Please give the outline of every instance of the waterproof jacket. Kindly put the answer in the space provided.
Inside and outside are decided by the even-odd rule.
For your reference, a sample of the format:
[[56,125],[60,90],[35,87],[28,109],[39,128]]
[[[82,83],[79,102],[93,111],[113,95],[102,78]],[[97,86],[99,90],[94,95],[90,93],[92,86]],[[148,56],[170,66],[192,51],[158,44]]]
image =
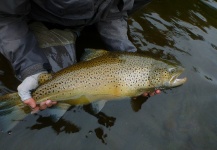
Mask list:
[[[17,75],[22,79],[23,79],[30,75],[49,69],[49,64],[45,56],[42,51],[38,46],[37,41],[33,33],[29,30],[28,23],[29,20],[34,20],[53,23],[71,27],[72,28],[81,28],[85,26],[94,24],[98,22],[98,29],[102,30],[102,34],[107,40],[106,34],[110,34],[118,25],[124,24],[124,28],[126,28],[126,22],[123,23],[124,18],[127,16],[127,12],[131,10],[134,4],[134,0],[0,0],[0,51],[11,63]],[[122,36],[125,41],[120,44],[116,42],[119,45],[128,45],[128,49],[132,49],[132,51],[135,51],[135,48],[129,41],[125,36],[127,36],[124,29],[124,32]],[[117,22],[111,22],[111,28],[107,20],[117,20],[121,18],[120,24]],[[109,29],[105,31],[104,25]],[[122,30],[120,26],[117,30]],[[112,43],[108,39],[107,43]],[[109,35],[113,37],[113,34]]]

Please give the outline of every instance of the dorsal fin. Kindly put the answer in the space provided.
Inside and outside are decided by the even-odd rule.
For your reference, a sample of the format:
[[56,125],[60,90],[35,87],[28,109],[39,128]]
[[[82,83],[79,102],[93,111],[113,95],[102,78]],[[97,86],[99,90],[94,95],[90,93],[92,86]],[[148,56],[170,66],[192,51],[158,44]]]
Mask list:
[[108,53],[108,51],[100,49],[85,49],[85,51],[81,58],[81,61],[86,61],[99,57]]
[[39,75],[38,80],[39,85],[40,85],[49,80],[52,79],[52,74],[50,73],[43,73]]

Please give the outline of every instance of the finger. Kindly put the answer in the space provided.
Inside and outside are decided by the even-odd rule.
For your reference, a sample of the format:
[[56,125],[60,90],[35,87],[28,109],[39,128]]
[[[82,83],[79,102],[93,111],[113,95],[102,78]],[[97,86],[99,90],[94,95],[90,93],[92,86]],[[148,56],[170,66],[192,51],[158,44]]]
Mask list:
[[160,90],[156,90],[155,93],[156,94],[160,94],[162,92]]
[[149,97],[149,94],[145,92],[146,93],[141,94],[145,97]]
[[30,98],[24,101],[25,105],[26,104],[32,109],[36,108],[37,105],[36,104],[33,98]]
[[47,107],[50,107],[58,103],[55,101],[47,100],[46,103]]
[[52,105],[56,105],[57,103],[57,101],[52,101]]
[[42,110],[46,109],[47,107],[46,100],[45,102],[41,102],[40,105],[39,109]]
[[155,94],[155,92],[151,92],[153,93],[149,93],[149,96],[154,96]]
[[51,100],[47,100],[46,102],[45,100],[45,103],[47,107],[51,107],[52,105],[52,101]]

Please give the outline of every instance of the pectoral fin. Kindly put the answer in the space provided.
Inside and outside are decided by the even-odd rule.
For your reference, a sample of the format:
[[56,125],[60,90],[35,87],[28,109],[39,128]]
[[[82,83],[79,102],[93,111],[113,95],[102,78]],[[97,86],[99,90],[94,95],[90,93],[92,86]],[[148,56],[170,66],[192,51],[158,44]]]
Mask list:
[[105,100],[99,100],[101,101],[94,102],[90,104],[92,109],[93,113],[97,114],[98,113],[102,110],[105,105],[107,101]]

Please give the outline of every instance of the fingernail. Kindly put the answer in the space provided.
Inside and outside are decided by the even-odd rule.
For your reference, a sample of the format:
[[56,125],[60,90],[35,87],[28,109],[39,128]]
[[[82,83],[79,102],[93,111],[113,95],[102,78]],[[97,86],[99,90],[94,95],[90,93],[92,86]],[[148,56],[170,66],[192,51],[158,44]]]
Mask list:
[[160,90],[156,90],[155,92],[156,94],[160,94],[162,92]]

